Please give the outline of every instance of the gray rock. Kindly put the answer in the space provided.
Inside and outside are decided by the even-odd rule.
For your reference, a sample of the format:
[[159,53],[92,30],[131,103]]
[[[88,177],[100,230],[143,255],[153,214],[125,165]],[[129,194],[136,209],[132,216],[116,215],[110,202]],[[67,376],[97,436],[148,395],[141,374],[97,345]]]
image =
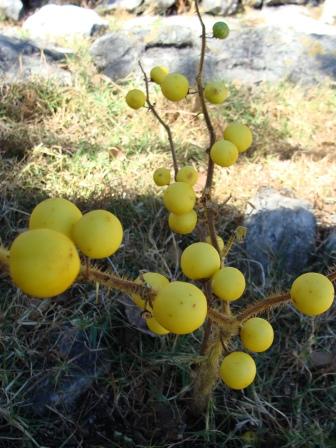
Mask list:
[[164,14],[170,8],[175,4],[175,0],[145,0],[144,5],[144,9],[156,14]]
[[263,0],[242,0],[242,5],[245,6],[256,8],[261,8],[263,4]]
[[327,237],[323,242],[319,249],[318,258],[318,262],[323,265],[323,270],[327,270],[329,268],[333,266],[336,266],[336,230],[333,230]]
[[303,5],[308,3],[308,0],[264,0],[263,5],[266,6],[277,6],[289,4]]
[[108,25],[107,21],[101,18],[95,11],[72,5],[66,5],[62,6],[56,5],[46,5],[29,17],[23,24],[23,29],[27,31],[31,38],[40,40],[49,41],[62,37],[72,38],[76,37],[91,36],[98,32],[107,29]]
[[135,12],[140,6],[143,2],[143,0],[108,0],[101,2],[97,7],[97,12],[104,13],[111,11],[118,10],[125,10],[129,12]]
[[73,78],[69,72],[58,67],[57,63],[65,58],[65,53],[47,48],[41,48],[29,41],[7,36],[0,35],[0,79],[4,82],[15,82],[27,80],[33,77],[40,77],[48,79],[53,79],[64,84],[69,84]]
[[163,25],[155,28],[144,36],[146,49],[157,47],[170,47],[181,48],[197,46],[198,39],[195,36],[191,29],[184,27],[180,25],[168,25],[163,24]]
[[90,52],[94,62],[98,69],[113,80],[117,81],[127,76],[133,72],[144,49],[144,44],[142,40],[129,37],[127,34],[119,32],[113,32],[115,33],[110,33],[96,40],[92,46]]
[[322,10],[321,21],[327,24],[331,25],[336,24],[336,4],[335,0],[325,0],[325,2],[322,7]]
[[2,14],[7,18],[17,21],[21,18],[23,11],[24,10],[22,2],[19,0],[0,0],[0,14]]
[[202,10],[206,13],[217,15],[223,15],[225,16],[232,15],[238,12],[239,8],[239,0],[202,0]]
[[245,240],[245,247],[247,258],[257,261],[262,267],[267,278],[276,272],[292,277],[301,273],[307,266],[315,248],[316,220],[309,204],[304,201],[286,196],[270,188],[263,188],[250,202],[250,206],[246,213],[245,224],[247,228],[247,236]]
[[246,28],[240,31],[232,31],[224,46],[214,38],[208,45],[217,58],[217,72],[224,73],[226,78],[230,80],[237,80],[249,83],[254,83],[264,81],[276,81],[289,80],[297,83],[308,84],[318,83],[324,80],[334,80],[336,76],[336,56],[334,50],[336,46],[336,36],[309,34],[300,33],[290,29],[268,27]]
[[[29,394],[29,403],[30,407],[34,413],[41,416],[47,413],[51,408],[62,409],[62,411],[71,412],[80,396],[87,391],[94,381],[108,372],[110,368],[110,361],[106,348],[99,344],[91,342],[86,333],[75,328],[65,327],[59,332],[53,335],[53,339],[49,343],[50,350],[56,358],[58,366],[50,365],[48,369],[49,373],[45,374],[39,379],[34,379],[34,384],[29,385],[27,391],[27,396]],[[61,371],[58,360],[62,360],[64,367]]]

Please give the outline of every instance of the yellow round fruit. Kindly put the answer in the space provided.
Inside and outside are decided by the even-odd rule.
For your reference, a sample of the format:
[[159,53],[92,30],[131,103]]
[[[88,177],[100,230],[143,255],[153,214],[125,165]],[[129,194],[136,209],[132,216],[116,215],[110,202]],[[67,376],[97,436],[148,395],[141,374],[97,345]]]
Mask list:
[[156,169],[153,175],[153,177],[154,181],[157,186],[162,186],[169,185],[171,180],[171,176],[170,172],[171,171],[166,168],[160,168]]
[[180,215],[190,212],[194,207],[196,201],[196,197],[194,192],[191,186],[184,182],[175,182],[167,187],[164,193],[163,197],[163,201],[166,208],[171,212],[175,214]]
[[197,222],[197,214],[195,210],[191,210],[191,211],[182,215],[177,215],[173,213],[170,213],[168,219],[169,228],[173,231],[179,234],[185,235],[191,233],[195,229]]
[[267,320],[257,317],[253,317],[244,322],[240,331],[240,338],[245,348],[253,352],[261,352],[265,351],[272,345],[274,338],[274,332],[271,324]]
[[144,106],[146,102],[146,96],[144,92],[138,89],[133,89],[128,92],[126,96],[126,103],[127,103],[129,107],[136,110]]
[[213,82],[209,83],[205,86],[204,93],[205,98],[211,103],[214,104],[220,104],[224,102],[228,97],[229,96],[229,92],[224,83],[220,81],[218,82]]
[[232,123],[227,126],[224,132],[224,140],[228,140],[234,144],[237,148],[239,152],[243,152],[247,150],[252,144],[253,140],[253,136],[251,130],[247,126],[240,123]]
[[166,75],[161,84],[161,90],[163,95],[168,99],[172,101],[179,101],[183,99],[187,96],[189,89],[189,82],[187,78],[183,75],[179,73],[173,73]]
[[81,211],[71,202],[62,198],[50,198],[40,202],[33,210],[29,222],[29,229],[32,230],[34,229],[45,228],[54,230],[64,234],[70,238],[73,225],[82,217]]
[[325,276],[318,273],[311,272],[300,275],[293,283],[290,292],[291,297],[296,308],[305,315],[312,316],[322,314],[330,308],[334,300],[335,292],[332,282]]
[[186,334],[191,333],[200,327],[205,321],[207,313],[207,301],[205,296],[201,290],[194,285],[185,282],[175,281],[164,287],[160,290],[154,301],[153,308],[153,314],[156,320],[165,328],[171,332],[177,334]]
[[108,257],[115,253],[117,251],[121,244],[123,236],[123,228],[118,218],[111,213],[105,210],[94,210],[83,215],[83,216],[73,227],[72,236],[75,243],[80,250],[88,257],[98,259]]
[[224,357],[220,367],[220,374],[221,378],[226,385],[232,389],[236,390],[240,390],[245,388],[249,386],[254,380],[256,375],[256,365],[253,359],[249,354],[242,352],[236,351],[238,352],[233,352],[228,355]]
[[62,293],[71,286],[78,276],[80,268],[80,260],[75,246],[71,240],[63,234],[54,230],[48,229],[36,229],[34,230],[29,230],[19,235],[14,241],[10,249],[9,256],[9,261],[10,275],[14,283],[26,294],[39,298],[46,298],[53,297]]
[[146,319],[146,323],[149,330],[153,333],[159,335],[165,335],[169,333],[170,332],[166,329],[161,325],[160,325],[154,317]]
[[150,79],[157,84],[160,85],[169,72],[169,70],[167,67],[163,66],[156,66],[152,68],[150,72]]
[[218,165],[222,167],[228,167],[232,165],[238,160],[239,152],[237,148],[234,144],[227,140],[221,139],[214,143],[214,144],[211,148],[210,152],[210,156],[213,162]]
[[182,252],[181,259],[181,269],[185,276],[193,280],[210,278],[220,267],[221,260],[219,255],[215,248],[210,244],[203,242],[197,242],[199,243],[194,243],[189,246]]
[[[169,281],[166,277],[161,274],[153,272],[147,272],[139,276],[135,281],[136,283],[143,284],[144,282],[149,286],[155,291],[157,292],[163,287],[168,285]],[[143,298],[138,294],[131,294],[131,297],[134,303],[142,309],[145,309],[145,302]],[[147,303],[147,309],[149,310],[152,308]]]
[[196,184],[198,177],[198,173],[194,167],[190,166],[185,166],[178,171],[176,178],[177,181],[187,183],[192,186]]
[[246,285],[245,278],[241,271],[236,268],[232,267],[223,267],[216,272],[212,278],[211,284],[212,290],[216,296],[223,300],[228,301],[234,301],[240,298],[244,292]]
[[[218,235],[216,235],[217,242],[220,253],[223,253],[225,245],[223,239]],[[209,234],[205,239],[205,242],[212,245],[211,240],[211,238]]]

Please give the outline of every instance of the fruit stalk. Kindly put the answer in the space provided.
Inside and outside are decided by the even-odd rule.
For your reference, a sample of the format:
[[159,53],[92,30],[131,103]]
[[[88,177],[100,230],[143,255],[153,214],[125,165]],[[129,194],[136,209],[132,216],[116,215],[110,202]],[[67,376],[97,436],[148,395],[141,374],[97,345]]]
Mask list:
[[261,314],[269,310],[273,309],[282,305],[290,301],[291,297],[289,291],[278,295],[272,296],[262,300],[259,302],[253,303],[245,308],[242,312],[237,315],[237,319],[242,323],[247,320],[251,317]]
[[198,415],[205,411],[211,398],[213,390],[215,387],[218,380],[218,376],[219,364],[228,340],[221,340],[220,335],[220,329],[218,328],[212,328],[211,335],[211,341],[208,345],[207,350],[205,354],[205,358],[197,368],[195,374],[192,399],[192,411]]
[[160,116],[151,102],[149,96],[149,84],[147,76],[145,71],[140,61],[139,60],[139,65],[144,77],[145,86],[146,90],[146,101],[149,109],[164,128],[165,129],[167,133],[171,151],[173,161],[174,173],[175,180],[178,172],[178,166],[176,154],[175,147],[173,140],[172,133],[169,125],[166,123],[164,121]]
[[135,282],[130,280],[124,279],[113,274],[104,272],[92,267],[88,267],[81,265],[80,276],[85,280],[89,282],[97,283],[97,282],[103,285],[108,288],[116,289],[125,293],[129,295],[132,294],[136,294],[140,295],[143,299],[151,304],[155,296],[155,292],[149,287],[145,285],[141,284]]

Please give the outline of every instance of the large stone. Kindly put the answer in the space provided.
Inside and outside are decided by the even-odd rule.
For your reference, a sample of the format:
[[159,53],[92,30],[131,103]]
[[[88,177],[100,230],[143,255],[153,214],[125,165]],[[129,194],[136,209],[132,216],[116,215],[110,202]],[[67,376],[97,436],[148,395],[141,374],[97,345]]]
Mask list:
[[238,12],[239,8],[239,0],[202,0],[202,10],[206,13],[217,15],[223,15],[225,16],[232,15]]
[[129,37],[128,38],[127,34],[119,32],[114,32],[97,39],[91,47],[90,52],[94,62],[100,72],[102,72],[113,80],[117,81],[127,76],[134,71],[140,56],[144,48],[143,40]]
[[334,49],[336,48],[336,36],[330,35],[307,34],[295,31],[290,28],[278,28],[274,26],[254,28],[247,28],[237,31],[232,31],[224,46],[214,39],[209,42],[208,46],[217,59],[217,65],[216,69],[218,73],[223,73],[225,78],[232,80],[237,80],[247,83],[253,83],[265,81],[278,81],[287,80],[304,84],[312,84],[321,82],[325,80],[336,80],[336,57]]
[[145,0],[144,4],[144,8],[152,13],[159,14],[165,14],[168,9],[172,7],[175,3],[175,0]]
[[263,5],[266,6],[277,6],[289,4],[303,5],[308,3],[309,0],[264,0]]
[[104,1],[99,3],[97,7],[97,11],[100,12],[105,13],[110,11],[119,10],[125,10],[129,12],[135,12],[143,2],[143,0],[106,0]]
[[88,36],[92,36],[96,33],[108,28],[108,24],[106,20],[102,19],[95,11],[72,5],[66,5],[62,6],[56,5],[46,5],[32,15],[24,22],[23,27],[33,39],[49,41],[62,37],[72,38]]
[[46,48],[41,48],[29,41],[7,36],[0,35],[0,78],[2,82],[17,82],[27,80],[33,77],[40,77],[48,79],[53,79],[65,84],[70,83],[72,78],[69,72],[58,67],[57,63],[65,58],[66,54],[64,52],[53,50]]
[[23,11],[23,3],[19,0],[0,0],[0,14],[2,14],[7,18],[17,21],[21,18]]
[[261,265],[267,278],[275,273],[292,278],[299,274],[306,268],[315,249],[316,220],[309,204],[304,201],[287,196],[269,188],[264,188],[252,199],[246,212],[245,225],[247,229],[247,236],[245,242],[246,258],[256,261]]
[[321,21],[327,24],[331,25],[336,24],[336,1],[334,0],[325,0],[325,2],[322,7],[322,10]]

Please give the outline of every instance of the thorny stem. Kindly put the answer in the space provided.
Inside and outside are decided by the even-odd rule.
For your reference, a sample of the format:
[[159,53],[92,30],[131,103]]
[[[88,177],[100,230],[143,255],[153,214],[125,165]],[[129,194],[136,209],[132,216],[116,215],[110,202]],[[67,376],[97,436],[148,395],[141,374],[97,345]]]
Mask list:
[[203,72],[206,47],[206,29],[199,10],[198,0],[195,0],[196,12],[202,28],[201,41],[201,51],[198,72],[196,77],[197,89],[202,111],[209,134],[209,145],[207,149],[208,157],[208,163],[207,176],[203,194],[209,233],[212,244],[218,252],[220,252],[217,241],[214,219],[214,214],[212,208],[207,206],[211,204],[211,193],[214,170],[214,164],[210,156],[210,150],[216,139],[215,131],[211,121],[204,96],[203,79]]
[[283,293],[278,295],[272,296],[260,301],[261,302],[254,303],[248,306],[240,313],[236,316],[238,320],[242,323],[251,317],[260,314],[264,313],[266,311],[282,305],[291,300],[291,297],[289,292]]
[[160,116],[155,108],[155,107],[151,102],[149,96],[149,83],[148,78],[144,69],[140,61],[139,60],[139,65],[142,72],[144,76],[144,79],[146,91],[146,101],[149,109],[164,128],[165,129],[167,133],[171,151],[173,162],[174,172],[174,176],[175,180],[178,172],[178,166],[176,154],[175,147],[173,140],[172,133],[169,125],[163,121],[163,120]]

